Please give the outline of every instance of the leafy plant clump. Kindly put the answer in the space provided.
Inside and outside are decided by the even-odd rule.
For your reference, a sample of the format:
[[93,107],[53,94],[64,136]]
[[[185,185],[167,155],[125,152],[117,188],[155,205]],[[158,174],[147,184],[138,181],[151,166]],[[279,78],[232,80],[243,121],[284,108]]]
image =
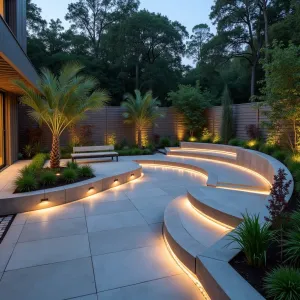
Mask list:
[[79,177],[90,178],[94,176],[94,172],[91,166],[87,165],[79,167],[77,171],[79,176]]
[[244,142],[241,140],[237,138],[232,138],[234,139],[229,140],[228,144],[232,146],[242,146]]
[[17,178],[15,182],[15,185],[18,192],[28,192],[36,190],[38,188],[38,184],[37,180],[33,174],[31,173],[26,173],[24,174],[20,174]]
[[211,132],[206,128],[204,128],[202,134],[201,138],[201,142],[205,143],[209,143],[212,142],[213,138],[213,136]]
[[67,164],[67,168],[74,169],[75,170],[79,169],[79,165],[75,162],[68,161]]
[[257,267],[261,267],[266,265],[266,256],[268,247],[274,236],[273,232],[270,229],[270,224],[268,223],[261,225],[259,221],[259,215],[255,215],[251,216],[247,213],[243,217],[243,221],[229,236],[231,242],[227,245],[229,245],[235,242],[239,245],[239,249],[244,252],[247,262],[250,266]]
[[57,177],[53,170],[46,170],[42,172],[41,171],[40,177],[39,179],[41,184],[44,186],[51,186],[55,185],[57,181]]
[[267,207],[269,211],[269,217],[265,217],[266,221],[273,222],[277,220],[277,219],[280,215],[287,204],[286,197],[289,193],[289,188],[292,183],[292,181],[291,180],[287,181],[286,175],[287,175],[284,170],[285,169],[280,168],[277,175],[274,175],[274,182],[271,189],[271,198],[269,201],[269,205],[267,205]]
[[63,172],[62,177],[65,181],[65,182],[70,183],[74,183],[78,178],[78,174],[76,170],[70,168],[66,168]]
[[282,162],[284,162],[284,161],[286,158],[286,153],[284,151],[280,150],[276,150],[276,151],[272,153],[272,156],[278,160]]
[[284,266],[275,269],[270,272],[264,280],[264,287],[268,298],[273,299],[283,300],[287,299],[292,300],[298,300],[300,297],[300,271],[289,267]]
[[159,142],[159,147],[162,148],[169,147],[171,146],[171,142],[169,138],[167,137],[162,137]]

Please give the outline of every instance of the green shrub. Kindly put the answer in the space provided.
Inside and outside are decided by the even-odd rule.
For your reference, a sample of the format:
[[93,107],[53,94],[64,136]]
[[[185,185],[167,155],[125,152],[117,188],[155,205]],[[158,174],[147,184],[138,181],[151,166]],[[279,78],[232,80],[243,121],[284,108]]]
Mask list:
[[253,139],[255,140],[250,140],[245,142],[244,144],[244,148],[248,149],[257,150],[260,148],[260,144],[259,140],[257,140]]
[[47,154],[41,153],[37,154],[36,154],[32,160],[32,163],[31,161],[30,165],[33,169],[38,170],[42,169],[44,165],[47,158]]
[[32,158],[32,157],[34,154],[34,149],[33,145],[29,144],[25,145],[25,146],[23,150],[26,157],[27,158]]
[[286,267],[280,267],[275,269],[269,272],[264,280],[264,287],[268,298],[282,300],[287,299],[292,300],[296,300],[300,299],[300,271],[292,268]]
[[229,140],[228,144],[232,146],[242,146],[244,142],[241,140],[237,138],[232,138],[234,139]]
[[276,151],[272,153],[272,156],[276,159],[282,162],[284,162],[284,161],[286,158],[286,152],[285,152],[281,150],[276,150]]
[[213,136],[207,128],[204,128],[200,140],[203,143],[211,143],[213,138]]
[[28,192],[36,190],[38,188],[38,184],[37,180],[33,174],[32,173],[28,173],[26,174],[22,174],[18,176],[15,182],[16,189],[20,192]]
[[40,183],[44,186],[53,186],[57,181],[57,177],[53,170],[44,170],[40,175]]
[[77,170],[79,167],[77,163],[76,162],[68,161],[67,164],[67,168]]
[[143,151],[143,155],[151,155],[153,153],[150,149],[146,149]]
[[30,174],[35,175],[35,169],[30,165],[28,165],[24,167],[20,170],[20,174],[23,175]]
[[141,155],[143,151],[143,150],[136,148],[137,149],[132,149],[131,151],[131,155]]
[[259,221],[259,215],[255,215],[251,216],[247,213],[243,217],[243,222],[228,236],[231,240],[230,244],[234,242],[238,243],[240,248],[244,253],[246,257],[248,264],[254,267],[260,267],[266,264],[266,253],[270,243],[274,236],[273,232],[269,230],[270,225],[267,223],[261,225]]
[[171,146],[171,142],[169,138],[168,137],[164,137],[160,139],[159,143],[159,147],[162,148],[169,147]]
[[90,178],[94,176],[94,172],[91,166],[87,165],[85,165],[78,168],[78,173],[79,177]]
[[72,183],[76,181],[78,177],[78,174],[76,170],[70,168],[66,168],[63,172],[62,177],[65,181],[66,182],[68,183]]
[[[299,266],[300,260],[300,232],[299,227],[295,227],[286,234],[286,238],[283,244],[284,248],[283,252],[285,256],[287,262],[291,263],[291,264]],[[291,224],[292,227],[295,224]]]
[[278,147],[274,145],[266,144],[261,144],[259,148],[259,152],[260,151],[266,154],[270,155],[277,150],[278,150]]

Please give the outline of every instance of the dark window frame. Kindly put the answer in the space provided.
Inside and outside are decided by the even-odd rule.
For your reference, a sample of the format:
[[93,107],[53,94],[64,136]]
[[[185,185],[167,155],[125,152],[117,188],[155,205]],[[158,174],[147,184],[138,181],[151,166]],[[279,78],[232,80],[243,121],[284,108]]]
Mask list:
[[[2,96],[3,112],[2,110],[3,130],[3,163],[4,164],[0,165],[0,172],[6,165],[6,112],[6,105],[5,93],[0,90],[0,95]],[[0,126],[2,125],[1,123]]]

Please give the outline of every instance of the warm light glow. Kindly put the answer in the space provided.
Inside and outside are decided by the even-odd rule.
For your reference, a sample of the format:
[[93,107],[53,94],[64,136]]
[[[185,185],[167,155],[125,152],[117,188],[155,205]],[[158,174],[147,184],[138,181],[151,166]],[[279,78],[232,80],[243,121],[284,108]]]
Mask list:
[[88,192],[90,194],[94,193],[95,191],[94,187],[89,187]]
[[256,146],[258,142],[257,140],[251,140],[247,142],[247,146],[252,147]]
[[182,148],[178,149],[170,149],[171,153],[173,151],[179,151],[183,150],[182,152],[186,151],[195,152],[202,152],[209,153],[222,154],[234,157],[236,157],[236,153],[232,152],[225,151],[219,150],[204,149],[192,148]]
[[[214,160],[214,163],[222,164],[231,166],[232,167],[242,170],[255,176],[260,178],[263,181],[270,187],[272,186],[270,182],[264,177],[260,174],[254,171],[244,167],[231,163],[222,161]],[[187,158],[197,160],[207,161],[208,159],[209,161],[212,159],[206,158],[194,157],[186,155],[184,156],[176,155],[172,155],[173,157],[177,157],[183,159],[183,158]]]
[[198,209],[194,206],[193,206],[191,202],[187,199],[186,205],[192,208],[199,214],[210,222],[215,223],[212,225],[216,225],[217,224],[221,226],[223,230],[226,229],[232,230],[235,228],[229,225],[219,221],[209,216]]
[[292,159],[294,162],[298,162],[299,164],[300,160],[300,154],[294,154],[292,157]]
[[61,174],[60,173],[56,173],[56,176],[60,176]]
[[197,140],[197,138],[195,137],[190,137],[189,140],[189,142],[196,142]]
[[265,195],[269,195],[270,193],[270,191],[266,191],[251,189],[252,188],[246,189],[244,188],[230,187],[217,186],[215,187],[221,189],[230,190],[244,192],[258,194]]
[[170,254],[178,265],[187,275],[193,282],[198,288],[201,292],[205,299],[210,299],[210,298],[199,280],[196,275],[187,268],[180,260],[173,251],[170,246],[164,233],[163,235],[164,239],[166,246],[166,247]]
[[118,182],[118,179],[114,179],[114,182]]
[[146,165],[148,167],[160,168],[164,169],[168,169],[179,170],[187,172],[195,175],[204,177],[207,181],[208,177],[208,176],[200,171],[192,170],[186,167],[172,166],[160,164],[144,163],[144,162],[139,165]]

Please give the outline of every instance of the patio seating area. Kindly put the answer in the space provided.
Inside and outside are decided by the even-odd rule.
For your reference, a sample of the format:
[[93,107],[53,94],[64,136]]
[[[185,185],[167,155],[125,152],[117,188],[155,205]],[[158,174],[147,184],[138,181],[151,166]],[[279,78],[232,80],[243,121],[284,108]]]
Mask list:
[[[87,300],[106,299],[141,299],[141,294],[146,299],[219,299],[232,298],[246,299],[250,294],[252,299],[261,299],[260,295],[238,274],[228,264],[228,260],[237,253],[237,249],[223,247],[227,243],[226,236],[241,221],[241,214],[247,209],[251,213],[259,212],[264,215],[269,192],[270,182],[256,172],[226,162],[200,158],[156,154],[151,156],[121,157],[119,163],[108,162],[92,163],[97,175],[114,179],[115,172],[121,168],[126,171],[133,165],[141,166],[143,175],[129,182],[120,182],[111,189],[82,198],[77,201],[53,207],[18,214],[0,246],[0,299],[83,299]],[[236,290],[233,285],[237,283],[244,288]],[[270,165],[276,163],[270,157]],[[17,281],[18,288],[14,289]]]

